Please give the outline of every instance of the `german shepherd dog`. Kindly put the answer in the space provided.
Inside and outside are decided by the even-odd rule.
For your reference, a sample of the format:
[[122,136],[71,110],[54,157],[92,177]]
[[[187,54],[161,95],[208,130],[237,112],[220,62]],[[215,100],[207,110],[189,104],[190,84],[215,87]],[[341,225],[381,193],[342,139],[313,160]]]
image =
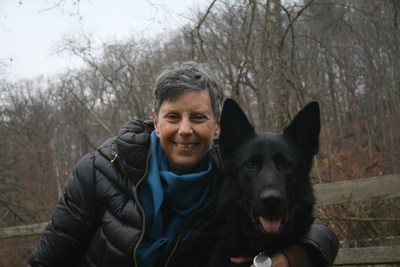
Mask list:
[[226,266],[235,266],[230,261],[230,257],[253,257],[260,252],[264,252],[269,255],[298,241],[307,231],[313,220],[313,208],[315,200],[309,175],[314,157],[319,149],[320,117],[319,106],[317,102],[311,102],[303,108],[281,134],[264,133],[258,134],[250,123],[242,110],[234,100],[228,98],[224,104],[221,119],[220,147],[224,164],[224,174],[221,182],[217,207],[217,215],[221,235],[211,256],[209,266],[217,267]]

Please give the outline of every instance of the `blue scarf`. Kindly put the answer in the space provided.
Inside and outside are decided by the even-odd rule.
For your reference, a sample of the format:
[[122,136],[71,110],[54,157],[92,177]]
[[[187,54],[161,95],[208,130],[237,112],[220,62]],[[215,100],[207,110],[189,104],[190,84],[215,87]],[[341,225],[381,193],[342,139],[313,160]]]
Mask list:
[[[170,171],[165,153],[163,151],[158,138],[154,131],[151,135],[151,142],[152,146],[150,158],[150,163],[148,176],[143,182],[139,195],[145,212],[146,220],[146,225],[144,238],[138,249],[137,256],[140,267],[153,267],[159,257],[170,244],[182,225],[183,221],[203,204],[208,194],[208,188],[212,164],[208,154],[195,172],[188,174],[178,175]],[[171,218],[168,225],[164,225],[161,209],[167,208],[171,214]]]

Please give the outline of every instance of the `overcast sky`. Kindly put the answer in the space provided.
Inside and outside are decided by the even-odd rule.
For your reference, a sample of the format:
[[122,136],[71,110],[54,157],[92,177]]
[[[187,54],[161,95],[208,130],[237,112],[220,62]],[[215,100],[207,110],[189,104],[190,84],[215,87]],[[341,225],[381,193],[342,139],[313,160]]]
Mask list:
[[[0,64],[6,64],[6,74],[9,79],[33,78],[39,75],[50,75],[69,68],[73,68],[77,61],[65,56],[63,57],[58,54],[54,54],[54,48],[64,37],[80,33],[91,34],[100,42],[105,42],[115,40],[122,40],[131,36],[138,38],[172,30],[188,22],[188,18],[193,11],[206,6],[211,0],[81,0],[79,7],[79,13],[81,17],[69,15],[74,7],[68,5],[48,10],[56,0],[0,0]],[[72,0],[63,0],[67,3],[77,2]]]

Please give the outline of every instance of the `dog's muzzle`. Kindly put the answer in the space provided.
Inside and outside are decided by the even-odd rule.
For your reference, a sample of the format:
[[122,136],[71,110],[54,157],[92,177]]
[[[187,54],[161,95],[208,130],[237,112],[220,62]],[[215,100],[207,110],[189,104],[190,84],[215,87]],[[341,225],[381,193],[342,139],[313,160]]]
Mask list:
[[284,198],[279,190],[273,190],[269,189],[261,191],[258,197],[257,202],[256,200],[253,208],[250,204],[250,207],[249,207],[251,219],[258,229],[262,232],[266,234],[279,234],[284,228],[285,223],[287,220],[288,213],[286,209],[286,204]]

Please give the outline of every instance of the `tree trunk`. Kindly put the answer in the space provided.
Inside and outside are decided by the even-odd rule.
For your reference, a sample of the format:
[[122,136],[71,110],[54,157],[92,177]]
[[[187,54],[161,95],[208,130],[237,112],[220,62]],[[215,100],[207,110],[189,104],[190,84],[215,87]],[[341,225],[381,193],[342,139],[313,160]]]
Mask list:
[[286,86],[285,70],[287,66],[284,53],[282,37],[284,33],[281,14],[281,4],[280,0],[272,0],[267,1],[266,24],[266,40],[265,44],[268,52],[267,56],[270,63],[271,71],[270,81],[269,81],[272,92],[272,116],[273,120],[272,121],[274,130],[280,130],[289,122],[288,103],[289,95]]

